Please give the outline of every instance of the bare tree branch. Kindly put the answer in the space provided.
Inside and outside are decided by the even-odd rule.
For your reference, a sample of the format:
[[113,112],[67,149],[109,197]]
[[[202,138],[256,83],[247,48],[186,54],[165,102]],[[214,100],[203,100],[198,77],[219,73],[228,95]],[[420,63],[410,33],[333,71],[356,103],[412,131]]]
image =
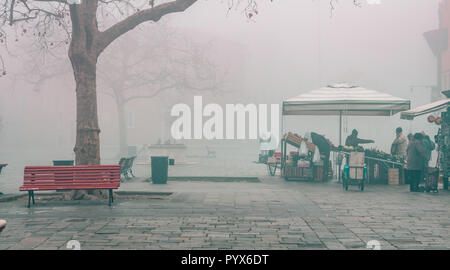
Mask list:
[[183,12],[198,0],[175,0],[175,1],[164,3],[154,7],[140,11],[119,22],[112,26],[108,29],[100,34],[99,42],[98,47],[98,55],[112,42],[120,36],[136,27],[138,25],[144,22],[149,21],[158,21],[161,17],[170,13]]

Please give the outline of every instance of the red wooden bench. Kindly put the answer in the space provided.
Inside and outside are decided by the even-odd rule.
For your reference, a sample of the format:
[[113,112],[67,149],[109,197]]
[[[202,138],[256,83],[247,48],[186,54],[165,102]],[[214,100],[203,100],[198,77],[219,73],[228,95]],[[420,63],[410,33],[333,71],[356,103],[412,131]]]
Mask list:
[[27,166],[24,170],[24,182],[19,191],[28,191],[28,209],[30,206],[30,200],[32,200],[35,205],[34,196],[34,191],[47,190],[98,190],[105,189],[109,190],[109,206],[114,200],[112,189],[117,189],[120,185],[120,165],[81,165],[79,166]]

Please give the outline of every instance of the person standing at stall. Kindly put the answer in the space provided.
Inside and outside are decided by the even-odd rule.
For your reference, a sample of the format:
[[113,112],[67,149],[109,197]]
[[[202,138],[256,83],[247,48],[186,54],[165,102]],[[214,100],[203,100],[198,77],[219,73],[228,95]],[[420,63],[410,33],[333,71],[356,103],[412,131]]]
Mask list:
[[429,166],[429,162],[431,159],[431,154],[432,152],[435,148],[435,143],[433,142],[432,141],[428,135],[426,135],[424,131],[422,131],[423,139],[423,144],[425,151],[426,155],[425,158],[426,158],[425,162],[425,166],[427,167]]
[[328,175],[329,165],[329,161],[330,157],[331,147],[326,138],[323,136],[314,132],[309,133],[308,131],[305,135],[305,139],[311,142],[318,147],[320,155],[322,156],[323,164],[323,181],[327,181]]
[[408,144],[408,140],[407,139],[403,133],[403,131],[401,127],[398,127],[396,130],[396,137],[391,146],[391,153],[392,155],[402,159],[405,158]]
[[423,140],[423,135],[420,133],[416,133],[411,141],[408,146],[407,151],[407,168],[408,172],[407,174],[409,179],[410,187],[410,192],[419,192],[419,185],[420,179],[423,175],[424,168],[425,166],[426,154],[422,140]]
[[345,145],[347,146],[351,146],[355,148],[356,148],[360,145],[358,144],[365,144],[372,143],[376,142],[374,140],[370,140],[362,139],[358,138],[358,131],[355,129],[353,129],[352,134],[347,137],[346,140]]

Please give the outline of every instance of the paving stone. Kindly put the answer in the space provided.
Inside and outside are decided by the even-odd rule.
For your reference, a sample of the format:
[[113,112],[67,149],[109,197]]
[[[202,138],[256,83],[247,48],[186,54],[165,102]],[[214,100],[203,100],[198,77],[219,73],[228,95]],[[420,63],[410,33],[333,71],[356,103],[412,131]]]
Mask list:
[[366,249],[366,243],[371,240],[379,240],[383,249],[450,249],[450,219],[448,213],[450,196],[443,192],[435,196],[410,195],[407,186],[367,186],[367,192],[343,194],[342,187],[336,183],[320,185],[304,182],[286,182],[276,177],[260,177],[261,183],[183,183],[173,182],[163,187],[156,187],[136,180],[122,184],[121,189],[132,191],[139,190],[166,189],[179,194],[171,199],[153,200],[118,200],[111,209],[103,204],[84,202],[79,203],[61,202],[44,205],[44,201],[39,203],[39,209],[26,209],[23,201],[0,202],[0,217],[8,220],[8,226],[0,236],[0,250],[13,249],[65,249],[68,240],[79,240],[84,249],[291,249]]

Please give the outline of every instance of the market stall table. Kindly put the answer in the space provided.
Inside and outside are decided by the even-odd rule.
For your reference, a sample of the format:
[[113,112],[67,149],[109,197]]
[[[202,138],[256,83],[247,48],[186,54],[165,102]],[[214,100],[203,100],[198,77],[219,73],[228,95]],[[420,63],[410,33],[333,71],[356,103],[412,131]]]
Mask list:
[[[314,180],[314,166],[312,160],[312,153],[314,153],[316,147],[313,144],[302,140],[304,139],[299,136],[293,133],[289,133],[282,137],[281,144],[281,175],[287,180]],[[292,146],[298,150],[304,142],[307,149],[308,155],[301,155],[297,152],[292,152],[288,157],[287,150],[288,145]],[[298,161],[302,162],[302,160],[305,164],[299,166]]]

